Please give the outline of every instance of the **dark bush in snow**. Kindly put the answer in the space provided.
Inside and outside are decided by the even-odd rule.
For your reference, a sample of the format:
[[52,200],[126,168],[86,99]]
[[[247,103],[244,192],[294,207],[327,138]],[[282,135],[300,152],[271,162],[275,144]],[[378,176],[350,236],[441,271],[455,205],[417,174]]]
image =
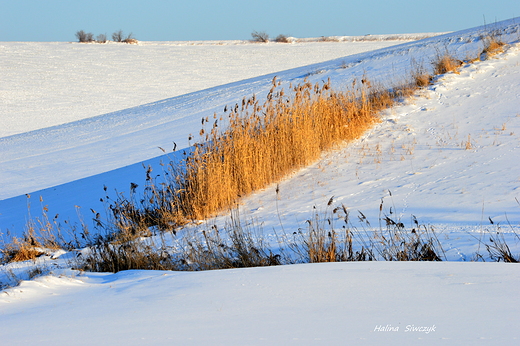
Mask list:
[[76,36],[79,42],[83,43],[88,42],[92,42],[93,40],[93,34],[91,33],[86,33],[85,31],[81,30],[77,32],[76,31]]

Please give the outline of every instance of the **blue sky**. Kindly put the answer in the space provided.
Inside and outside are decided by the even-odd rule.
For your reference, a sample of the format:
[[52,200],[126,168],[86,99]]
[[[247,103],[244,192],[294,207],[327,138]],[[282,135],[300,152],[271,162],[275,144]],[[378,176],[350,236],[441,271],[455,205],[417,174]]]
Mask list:
[[455,31],[484,24],[484,18],[488,24],[520,15],[520,0],[486,0],[457,1],[451,0],[359,0],[355,1],[327,0],[314,1],[306,0],[260,0],[256,1],[242,0],[144,0],[0,0],[0,41],[76,41],[75,34],[78,30],[110,36],[114,32],[120,29],[127,33],[132,32],[137,39],[145,41],[250,39],[252,31],[264,31],[272,37],[282,34],[297,37],[312,37],[342,35],[387,34]]

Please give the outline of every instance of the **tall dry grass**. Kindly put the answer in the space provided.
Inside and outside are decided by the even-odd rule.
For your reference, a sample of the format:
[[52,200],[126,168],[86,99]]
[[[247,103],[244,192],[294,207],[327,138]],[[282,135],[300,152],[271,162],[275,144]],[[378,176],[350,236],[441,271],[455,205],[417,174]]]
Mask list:
[[308,83],[296,86],[292,97],[287,97],[283,89],[278,89],[278,82],[274,78],[272,87],[264,104],[260,105],[255,97],[245,100],[227,115],[229,122],[228,128],[221,132],[214,126],[205,137],[203,144],[197,144],[193,154],[186,163],[186,184],[181,192],[191,204],[189,211],[191,218],[204,218],[224,208],[229,208],[240,197],[278,181],[295,170],[314,162],[322,152],[331,148],[341,142],[356,139],[377,121],[377,112],[384,107],[377,102],[386,94],[375,98],[367,86],[354,87],[343,93],[330,90],[330,81],[321,86]]
[[[110,207],[116,229],[129,230],[131,234],[142,234],[152,225],[164,230],[170,230],[192,220],[203,219],[233,206],[239,198],[276,182],[295,171],[317,160],[322,153],[339,144],[357,139],[378,120],[378,112],[391,106],[397,97],[406,93],[405,88],[385,89],[372,86],[366,79],[355,81],[346,91],[332,91],[330,81],[317,85],[309,82],[290,88],[289,92],[285,91],[275,77],[266,100],[262,103],[254,96],[237,104],[219,118],[215,115],[211,122],[208,118],[202,119],[203,127],[200,132],[201,138],[181,163],[171,163],[168,167],[167,181],[160,184],[154,183],[150,167],[147,172],[146,196],[139,202],[130,197],[112,201]],[[225,121],[228,125],[223,131],[219,126],[219,122]]]

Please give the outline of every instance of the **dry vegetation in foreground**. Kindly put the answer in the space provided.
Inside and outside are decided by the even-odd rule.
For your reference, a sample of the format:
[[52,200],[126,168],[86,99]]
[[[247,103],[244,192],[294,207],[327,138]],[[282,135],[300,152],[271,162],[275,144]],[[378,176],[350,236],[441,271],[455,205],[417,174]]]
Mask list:
[[[201,231],[185,231],[181,236],[170,233],[159,233],[158,237],[131,240],[123,243],[105,242],[92,247],[86,257],[78,258],[75,264],[77,268],[89,271],[114,272],[131,269],[152,269],[192,271],[310,263],[357,261],[441,261],[446,260],[446,254],[433,227],[420,224],[413,215],[410,226],[405,226],[391,211],[387,214],[382,212],[384,203],[381,202],[378,226],[372,226],[363,213],[359,212],[356,218],[358,226],[351,220],[350,213],[343,205],[333,208],[333,198],[331,198],[325,211],[318,211],[315,207],[313,215],[305,222],[306,227],[294,233],[276,237],[277,248],[273,249],[263,237],[264,231],[253,222],[243,223],[240,219],[238,210],[231,211],[230,222],[224,227],[220,229],[213,225]],[[488,255],[476,251],[473,261],[491,261],[516,263],[520,262],[520,254],[513,255],[505,240],[501,228],[497,224],[495,229],[483,232],[480,237],[489,237],[489,242],[477,239]],[[520,241],[520,237],[513,231],[514,236]]]
[[[315,208],[303,227],[292,233],[276,236],[276,247],[266,241],[262,228],[253,222],[242,222],[237,208],[231,211],[229,222],[222,228],[208,225],[202,230],[185,230],[177,235],[172,232],[156,232],[156,237],[134,238],[128,237],[126,241],[114,240],[111,236],[92,239],[88,236],[89,248],[70,261],[69,265],[80,270],[103,272],[115,272],[132,269],[194,271],[310,263],[360,261],[446,261],[446,254],[433,227],[420,224],[413,215],[408,227],[392,212],[395,206],[389,207],[389,212],[385,214],[382,199],[379,209],[378,225],[373,226],[361,211],[354,218],[344,205],[334,207],[332,197],[323,212]],[[513,254],[506,242],[502,228],[490,219],[493,230],[484,229],[476,240],[480,247],[471,260],[519,263],[520,254]],[[9,283],[0,282],[0,288],[7,288],[20,280],[12,271],[7,270]],[[25,273],[30,277],[44,273],[50,273],[48,269],[36,267]],[[510,225],[514,237],[520,242],[519,237]],[[480,253],[480,248],[485,249],[485,253]]]
[[[346,208],[335,208],[333,214],[343,211],[345,223],[338,231],[332,224],[334,218],[317,214],[308,220],[308,232],[295,234],[292,240],[286,240],[286,248],[274,253],[263,244],[262,239],[249,229],[244,229],[237,216],[223,232],[214,228],[195,235],[182,237],[183,245],[180,251],[168,249],[163,238],[158,246],[151,238],[153,228],[159,230],[162,238],[168,233],[174,236],[178,228],[193,220],[200,220],[233,207],[241,197],[274,183],[296,170],[317,160],[321,153],[357,138],[376,122],[380,111],[393,105],[397,99],[410,96],[416,89],[430,84],[435,78],[416,65],[410,83],[390,89],[372,86],[369,80],[354,81],[346,91],[333,91],[329,83],[295,85],[287,93],[275,78],[265,101],[261,104],[255,95],[224,111],[225,115],[202,118],[201,142],[194,144],[191,152],[185,154],[182,165],[172,162],[166,167],[168,180],[157,184],[151,174],[152,168],[147,169],[145,194],[136,198],[133,185],[129,198],[120,194],[117,200],[106,200],[111,218],[103,222],[97,214],[94,220],[101,232],[95,237],[91,236],[86,225],[82,222],[81,231],[70,229],[73,241],[65,242],[55,219],[49,220],[44,206],[43,218],[28,222],[27,231],[22,239],[12,238],[1,246],[1,263],[33,259],[44,253],[46,248],[63,248],[68,250],[91,245],[91,253],[79,266],[89,270],[116,271],[127,269],[159,269],[196,270],[286,264],[290,263],[362,260],[441,260],[445,255],[432,229],[422,226],[415,220],[410,231],[389,216],[380,216],[380,222],[386,223],[386,230],[380,225],[379,230],[369,229],[377,238],[368,237],[368,229],[358,230],[351,225]],[[519,257],[511,254],[502,237],[490,237],[490,243],[485,245],[493,260],[519,262]],[[447,54],[438,55],[432,63],[436,74],[457,70],[461,63]],[[495,51],[491,47],[503,47],[503,42],[489,39],[483,52],[488,55]],[[370,227],[368,220],[360,213],[359,219]],[[229,125],[222,131],[219,125],[223,122]]]
[[[395,221],[388,215],[380,215],[381,221],[378,228],[373,227],[361,212],[358,217],[361,222],[361,229],[354,226],[349,217],[349,212],[343,205],[332,209],[332,197],[324,213],[316,210],[306,222],[307,229],[277,238],[278,250],[271,249],[262,236],[263,230],[252,222],[246,226],[240,219],[238,210],[232,210],[229,223],[222,229],[212,226],[204,230],[186,233],[181,236],[161,233],[159,237],[142,239],[135,239],[122,243],[111,243],[105,242],[93,247],[88,255],[75,264],[83,270],[116,272],[121,270],[136,269],[185,270],[191,271],[280,265],[300,263],[340,262],[345,261],[440,261],[446,257],[433,229],[420,225],[414,217],[414,226],[409,230],[399,221]],[[334,222],[340,222],[339,227]]]

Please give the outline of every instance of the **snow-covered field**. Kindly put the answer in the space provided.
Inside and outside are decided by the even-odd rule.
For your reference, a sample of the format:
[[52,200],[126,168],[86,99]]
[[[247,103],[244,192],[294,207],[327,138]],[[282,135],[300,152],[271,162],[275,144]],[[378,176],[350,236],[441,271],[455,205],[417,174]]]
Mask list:
[[213,87],[254,77],[399,44],[407,41],[404,35],[401,40],[342,42],[305,42],[290,44],[274,43],[262,44],[239,41],[165,42],[142,42],[137,45],[111,43],[105,44],[87,44],[60,42],[0,42],[0,56],[2,76],[0,112],[2,119],[1,137],[71,122]]
[[[0,293],[0,336],[9,344],[35,341],[50,344],[70,342],[81,344],[148,343],[277,344],[325,343],[411,344],[416,342],[462,344],[514,344],[520,337],[518,326],[520,272],[516,265],[500,263],[470,263],[487,231],[496,229],[487,218],[499,223],[515,254],[520,247],[512,232],[519,229],[520,213],[519,196],[520,99],[520,24],[515,19],[494,25],[510,48],[493,58],[462,67],[460,74],[443,75],[434,85],[382,115],[382,122],[353,144],[324,155],[318,163],[296,172],[280,184],[278,197],[273,186],[244,199],[240,205],[241,218],[261,223],[267,238],[303,227],[314,207],[325,209],[328,200],[334,195],[334,206],[343,204],[354,213],[360,210],[376,224],[382,198],[386,212],[390,208],[406,224],[413,216],[435,228],[450,262],[432,263],[377,262],[318,264],[187,273],[132,271],[115,274],[77,273],[66,268],[67,253],[54,260],[39,261],[56,275],[40,277]],[[199,132],[200,119],[255,93],[260,98],[265,95],[275,74],[284,84],[331,79],[337,89],[362,76],[381,83],[392,83],[406,76],[417,63],[429,68],[432,58],[446,50],[460,59],[473,57],[484,48],[480,36],[486,28],[477,28],[408,43],[385,41],[354,43],[324,42],[258,45],[224,44],[190,45],[153,43],[136,46],[55,43],[1,43],[2,68],[9,82],[1,85],[0,189],[0,231],[21,235],[27,215],[27,194],[31,194],[31,215],[38,215],[41,196],[51,216],[59,213],[58,221],[77,221],[76,205],[88,220],[91,208],[102,211],[103,186],[126,193],[131,182],[140,184],[144,178],[143,162],[158,168],[161,160],[168,160],[157,147],[187,149],[189,135]],[[25,278],[33,263],[3,265],[0,280],[7,280],[10,272]],[[210,222],[224,222],[226,214]]]

